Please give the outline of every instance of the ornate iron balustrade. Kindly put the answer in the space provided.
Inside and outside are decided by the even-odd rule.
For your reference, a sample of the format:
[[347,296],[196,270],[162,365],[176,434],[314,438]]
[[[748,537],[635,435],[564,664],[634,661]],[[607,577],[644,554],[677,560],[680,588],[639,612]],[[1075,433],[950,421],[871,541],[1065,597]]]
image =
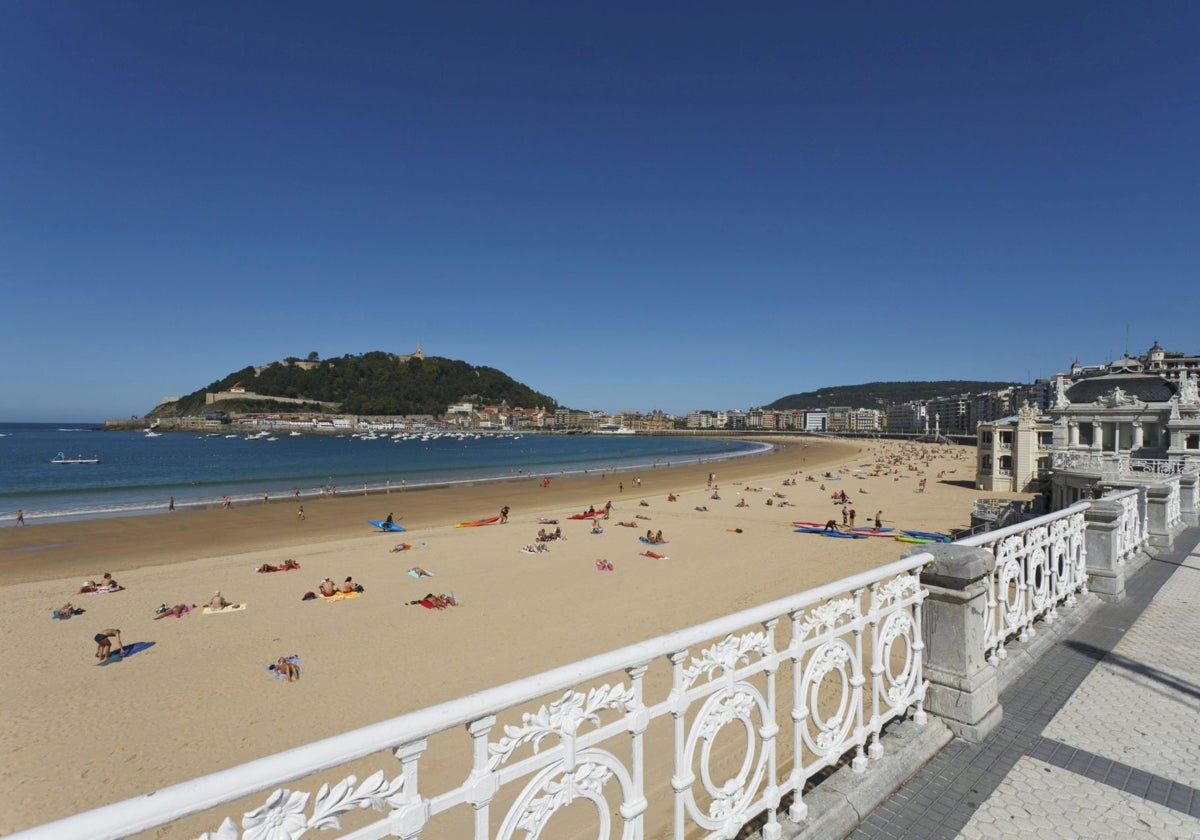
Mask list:
[[1184,473],[1188,468],[1185,462],[1177,460],[1134,458],[1127,453],[1098,452],[1090,451],[1057,451],[1051,453],[1051,464],[1055,470],[1101,473],[1111,469],[1117,475],[1134,478],[1169,477]]
[[995,568],[990,578],[987,605],[983,619],[985,628],[985,652],[989,662],[995,665],[1007,657],[1005,646],[1013,637],[1026,642],[1036,631],[1034,625],[1038,619],[1049,623],[1057,619],[1058,604],[1075,605],[1076,594],[1087,591],[1084,512],[1091,506],[1089,502],[1081,502],[1067,509],[1016,525],[961,540],[958,544],[985,548],[995,556]]
[[[850,766],[860,772],[883,753],[882,731],[887,723],[908,714],[925,723],[921,605],[927,594],[918,577],[930,555],[920,554],[822,587],[466,697],[29,830],[14,837],[103,840],[148,831],[275,787],[263,804],[203,835],[204,840],[295,840],[318,829],[347,830],[353,840],[422,835],[485,838],[535,837],[572,803],[588,803],[598,838],[657,836],[731,838],[749,821],[761,817],[763,838],[781,837],[778,809],[791,796],[788,815],[799,822],[808,812],[801,793],[807,781],[851,756]],[[360,783],[345,765],[390,750],[400,762],[399,773],[380,768]],[[312,794],[282,785],[335,768],[337,780]],[[469,743],[450,756],[450,737],[465,725]],[[457,761],[465,768],[458,776],[446,769]]]
[[1107,495],[1105,499],[1118,502],[1122,508],[1122,514],[1116,534],[1118,564],[1123,565],[1148,545],[1149,537],[1148,529],[1146,487],[1140,487]]

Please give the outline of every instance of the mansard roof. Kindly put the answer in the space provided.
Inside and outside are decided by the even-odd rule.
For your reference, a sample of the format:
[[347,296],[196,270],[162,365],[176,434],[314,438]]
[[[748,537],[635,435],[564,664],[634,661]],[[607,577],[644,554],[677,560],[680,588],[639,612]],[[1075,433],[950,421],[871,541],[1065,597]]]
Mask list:
[[1162,376],[1142,373],[1113,373],[1079,380],[1066,389],[1066,396],[1071,403],[1094,403],[1100,398],[1118,388],[1127,396],[1140,402],[1151,403],[1160,403],[1169,401],[1176,393],[1176,386],[1171,382]]

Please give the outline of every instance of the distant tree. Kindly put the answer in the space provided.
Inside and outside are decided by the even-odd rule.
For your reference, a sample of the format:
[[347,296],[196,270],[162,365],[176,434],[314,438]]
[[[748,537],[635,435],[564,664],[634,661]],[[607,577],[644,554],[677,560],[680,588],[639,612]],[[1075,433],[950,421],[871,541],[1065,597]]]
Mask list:
[[317,351],[311,351],[307,357],[307,361],[311,362],[315,362],[319,361],[319,355]]

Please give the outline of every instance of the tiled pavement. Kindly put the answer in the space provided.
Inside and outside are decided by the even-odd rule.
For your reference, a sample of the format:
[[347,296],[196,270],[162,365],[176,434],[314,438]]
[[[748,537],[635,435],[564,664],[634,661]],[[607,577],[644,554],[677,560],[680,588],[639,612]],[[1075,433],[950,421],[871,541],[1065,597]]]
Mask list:
[[1051,649],[1001,695],[1003,722],[980,745],[953,740],[849,836],[858,840],[873,838],[982,838],[1040,836],[1060,838],[1135,837],[1156,838],[1200,838],[1200,547],[1200,528],[1183,533],[1172,552],[1154,551],[1154,558],[1126,583],[1126,597],[1119,603],[1102,605],[1072,634]]

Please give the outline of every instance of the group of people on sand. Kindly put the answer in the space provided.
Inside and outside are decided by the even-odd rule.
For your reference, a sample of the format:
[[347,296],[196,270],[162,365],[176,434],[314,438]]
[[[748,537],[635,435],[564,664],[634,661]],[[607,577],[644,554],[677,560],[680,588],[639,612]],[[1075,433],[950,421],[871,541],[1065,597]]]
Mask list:
[[561,527],[556,527],[553,532],[547,532],[545,528],[539,529],[536,538],[537,542],[547,542],[549,541],[565,539],[562,534]]
[[110,573],[105,572],[99,582],[91,580],[85,580],[79,591],[81,594],[119,591],[122,587],[117,582]]
[[648,529],[644,538],[646,542],[654,544],[660,544],[665,542],[662,531],[658,530],[656,533]]
[[329,597],[339,594],[347,594],[359,592],[363,592],[364,589],[361,584],[357,584],[353,581],[352,576],[347,576],[342,584],[338,585],[329,577],[324,578],[319,585],[318,590],[323,597]]

